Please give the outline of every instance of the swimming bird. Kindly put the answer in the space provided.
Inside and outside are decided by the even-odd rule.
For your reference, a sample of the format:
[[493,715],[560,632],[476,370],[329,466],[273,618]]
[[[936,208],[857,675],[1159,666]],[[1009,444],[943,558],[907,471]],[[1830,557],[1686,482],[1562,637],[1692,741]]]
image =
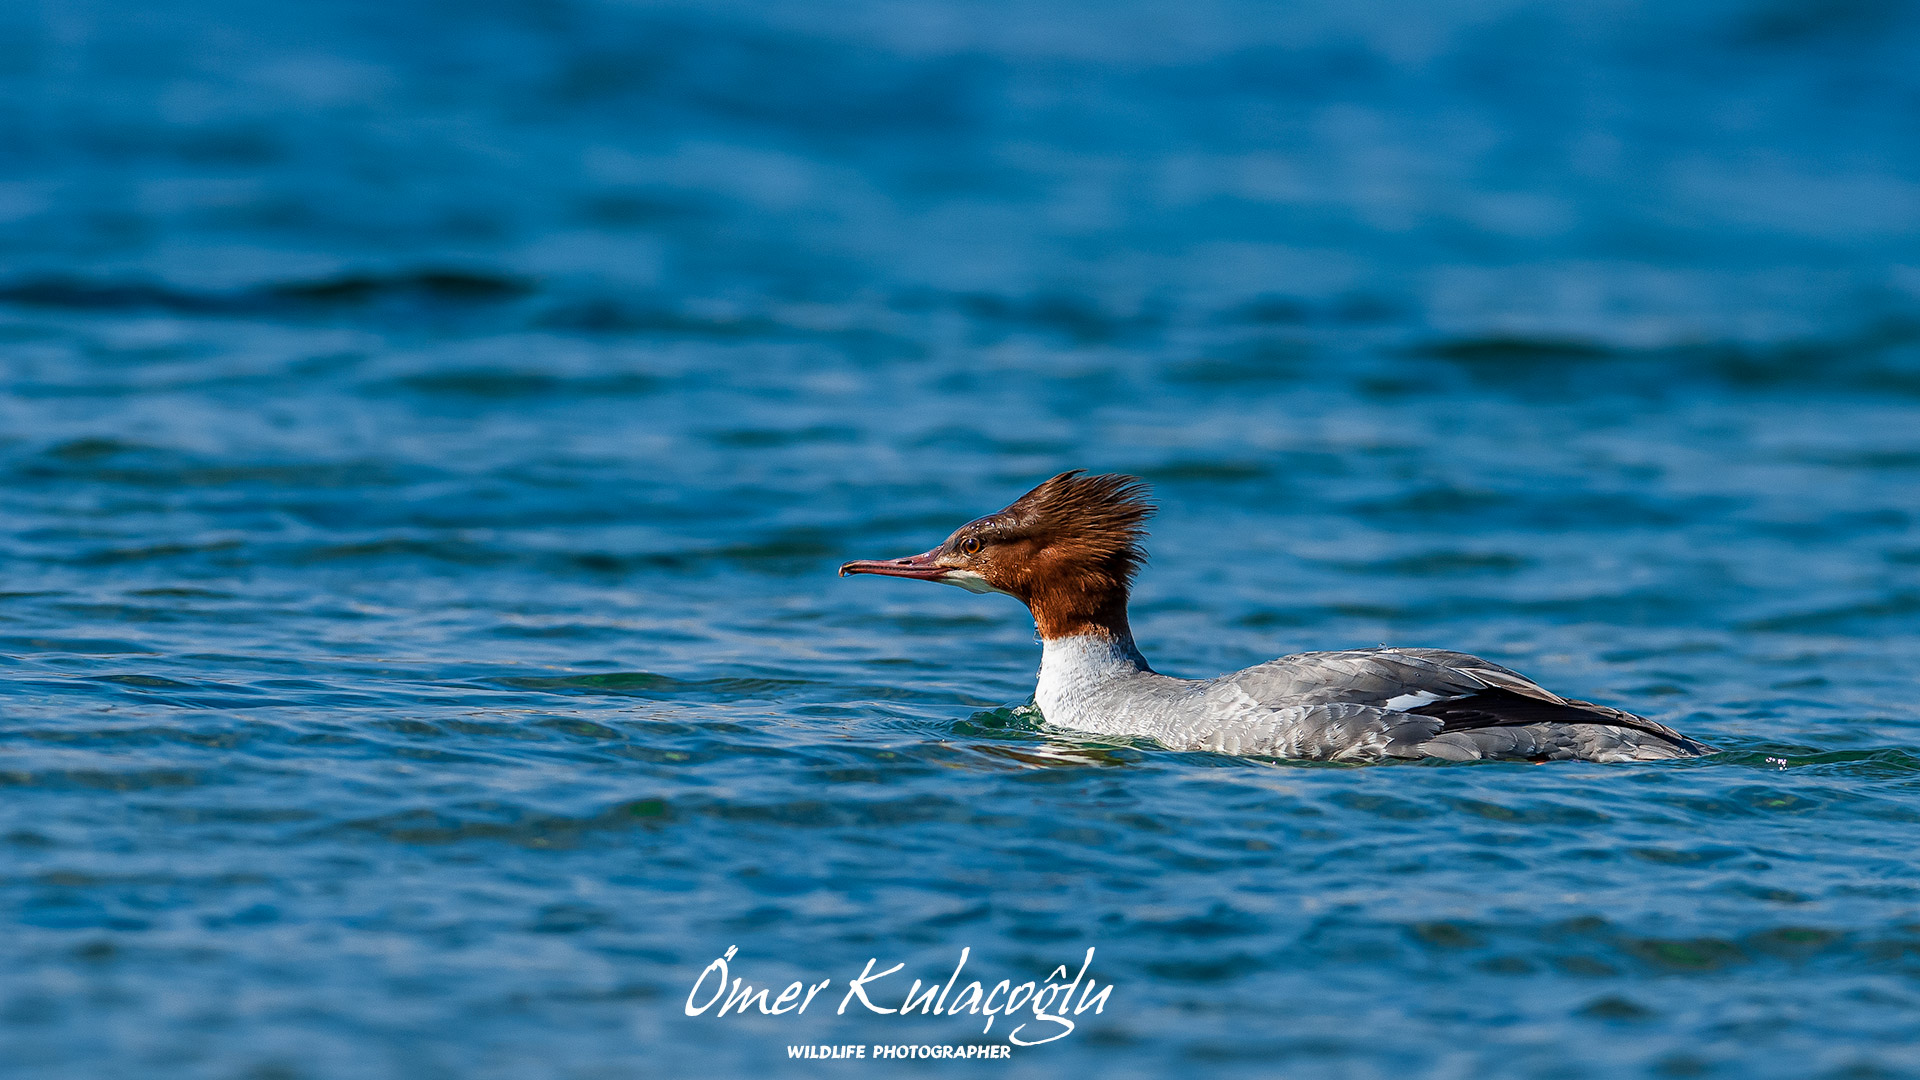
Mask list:
[[1144,558],[1145,522],[1155,511],[1143,481],[1126,475],[1089,475],[1077,469],[1050,478],[998,512],[965,524],[932,550],[906,558],[847,562],[839,575],[867,574],[919,579],[1012,596],[1028,606],[1044,648],[1034,702],[1049,725],[1091,733],[1149,738],[1168,748],[1279,758],[1348,761],[1431,758],[1458,761],[1481,759],[1639,761],[1693,757],[1716,750],[1654,721],[1604,705],[1558,696],[1510,669],[1470,654],[1429,648],[1370,647],[1292,655],[1211,679],[1189,680],[1154,672],[1135,644],[1127,614],[1129,592]]

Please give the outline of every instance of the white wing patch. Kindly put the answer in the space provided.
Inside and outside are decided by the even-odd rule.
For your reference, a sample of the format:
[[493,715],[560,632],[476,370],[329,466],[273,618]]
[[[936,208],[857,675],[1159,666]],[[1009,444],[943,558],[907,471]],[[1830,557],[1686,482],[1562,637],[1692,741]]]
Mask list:
[[1440,700],[1443,696],[1434,692],[1423,691],[1403,694],[1389,699],[1376,707],[1392,711],[1407,711]]

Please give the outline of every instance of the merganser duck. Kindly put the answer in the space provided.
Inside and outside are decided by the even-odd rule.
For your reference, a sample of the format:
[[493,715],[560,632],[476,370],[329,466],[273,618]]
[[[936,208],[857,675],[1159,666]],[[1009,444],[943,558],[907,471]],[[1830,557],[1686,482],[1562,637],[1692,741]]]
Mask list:
[[969,522],[929,552],[902,559],[846,562],[839,575],[870,574],[927,580],[1012,596],[1029,607],[1044,647],[1034,701],[1048,724],[1089,733],[1149,738],[1172,750],[1200,750],[1261,757],[1361,762],[1392,759],[1641,761],[1692,757],[1716,751],[1662,724],[1610,707],[1556,695],[1509,669],[1472,655],[1439,649],[1380,647],[1297,654],[1203,681],[1155,673],[1136,647],[1126,614],[1130,588],[1144,557],[1145,520],[1155,513],[1143,481],[1124,475],[1088,475],[1079,469],[1049,478],[998,513]]

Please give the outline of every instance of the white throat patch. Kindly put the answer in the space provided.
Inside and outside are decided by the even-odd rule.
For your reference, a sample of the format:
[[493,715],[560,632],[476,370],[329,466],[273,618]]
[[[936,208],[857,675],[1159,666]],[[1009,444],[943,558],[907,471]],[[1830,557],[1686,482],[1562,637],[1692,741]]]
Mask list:
[[938,581],[957,586],[976,594],[995,592],[1005,595],[1012,595],[989,584],[983,576],[976,572],[965,570],[950,570]]

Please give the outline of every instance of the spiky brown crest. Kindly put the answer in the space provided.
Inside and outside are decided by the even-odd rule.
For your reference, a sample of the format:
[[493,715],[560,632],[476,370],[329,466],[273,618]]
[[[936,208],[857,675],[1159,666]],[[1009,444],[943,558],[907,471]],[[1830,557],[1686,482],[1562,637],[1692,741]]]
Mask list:
[[1145,523],[1154,511],[1144,482],[1126,475],[1088,475],[1076,469],[1048,479],[1000,512],[977,523],[985,537],[1005,536],[1008,541],[991,545],[981,553],[980,570],[993,586],[1020,598],[1032,610],[1040,636],[1049,639],[1091,633],[1128,637],[1127,600],[1133,579],[1144,560]]
[[1053,476],[1012,503],[1000,514],[1017,528],[1070,555],[1075,563],[1095,565],[1128,587],[1147,556],[1142,545],[1147,532],[1145,522],[1155,513],[1147,485],[1137,478],[1120,474],[1086,475],[1085,470],[1074,470]]

